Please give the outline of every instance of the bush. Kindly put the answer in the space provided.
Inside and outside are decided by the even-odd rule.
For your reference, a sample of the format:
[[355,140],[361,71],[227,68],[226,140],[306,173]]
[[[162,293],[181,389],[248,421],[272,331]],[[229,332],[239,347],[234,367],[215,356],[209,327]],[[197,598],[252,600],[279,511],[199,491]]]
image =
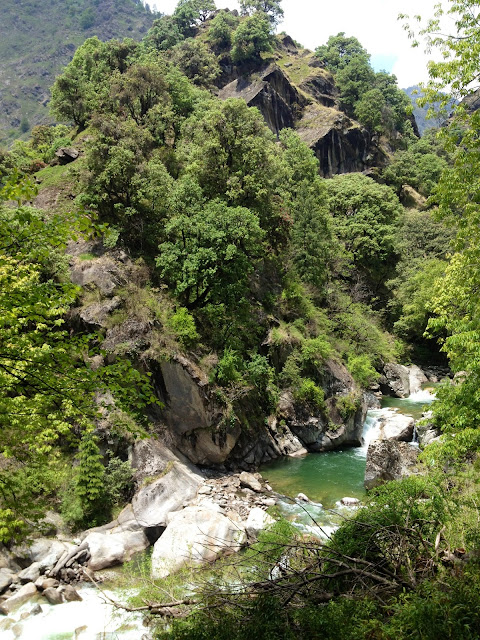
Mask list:
[[215,377],[218,383],[222,385],[228,385],[240,381],[242,377],[243,361],[239,354],[235,350],[227,348],[225,349],[222,357],[219,361],[215,371]]
[[379,375],[373,366],[370,359],[367,355],[361,355],[353,356],[349,355],[348,360],[347,367],[355,381],[362,387],[368,387],[378,379]]
[[324,337],[318,337],[305,340],[301,347],[301,353],[303,361],[307,364],[320,365],[332,355],[332,347]]
[[168,327],[173,331],[180,342],[186,347],[191,347],[197,343],[199,338],[199,335],[196,329],[194,318],[185,307],[179,307],[175,313],[168,319]]
[[297,401],[306,403],[317,409],[325,410],[324,392],[314,381],[308,378],[301,379],[300,387],[296,390],[294,390],[294,396]]

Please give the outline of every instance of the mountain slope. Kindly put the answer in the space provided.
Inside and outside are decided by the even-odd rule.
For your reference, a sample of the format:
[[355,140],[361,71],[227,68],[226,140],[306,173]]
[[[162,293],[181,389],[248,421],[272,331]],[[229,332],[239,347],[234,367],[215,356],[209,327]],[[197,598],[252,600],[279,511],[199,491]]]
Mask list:
[[9,141],[28,131],[31,126],[48,120],[48,110],[49,90],[57,74],[71,59],[75,50],[85,39],[96,35],[102,40],[129,37],[139,40],[152,24],[155,16],[137,0],[54,0],[39,3],[32,0],[26,0],[19,5],[13,0],[5,0],[2,4],[2,18],[0,22],[0,58],[2,62],[0,69],[0,143]]

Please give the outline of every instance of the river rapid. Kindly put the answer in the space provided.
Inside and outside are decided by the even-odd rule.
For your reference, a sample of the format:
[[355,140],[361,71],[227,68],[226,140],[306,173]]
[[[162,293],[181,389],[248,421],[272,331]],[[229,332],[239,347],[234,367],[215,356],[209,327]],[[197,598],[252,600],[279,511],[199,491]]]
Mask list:
[[[368,411],[363,432],[363,447],[307,455],[301,458],[283,458],[266,465],[260,470],[274,490],[284,496],[279,503],[280,511],[302,531],[323,539],[328,538],[338,526],[342,519],[352,513],[352,507],[344,507],[340,501],[345,496],[361,499],[366,495],[363,485],[368,444],[379,436],[379,418],[387,418],[399,411],[417,419],[421,416],[424,406],[433,400],[434,396],[427,391],[420,391],[405,399],[384,398],[381,408]],[[44,598],[37,597],[42,609],[40,614],[23,619],[21,614],[27,614],[35,603],[31,600],[20,608],[7,620],[0,621],[0,637],[4,640],[138,640],[151,638],[147,627],[143,625],[141,614],[129,614],[116,608],[92,586],[86,584],[78,589],[83,601],[53,606],[46,603]],[[129,594],[118,590],[105,591],[112,599],[125,602]],[[304,503],[294,498],[301,492],[308,496],[312,503]]]
[[[321,453],[310,453],[301,458],[282,458],[263,466],[260,470],[274,490],[285,496],[279,504],[281,513],[303,532],[325,539],[337,528],[342,519],[350,513],[352,508],[343,506],[340,501],[345,497],[357,498],[361,501],[366,493],[363,485],[368,444],[379,437],[380,419],[388,419],[399,412],[417,419],[421,417],[425,407],[434,400],[434,395],[428,390],[421,390],[404,399],[383,397],[381,409],[372,409],[368,411],[363,430],[363,446]],[[295,498],[299,493],[304,493],[312,502],[305,503]]]

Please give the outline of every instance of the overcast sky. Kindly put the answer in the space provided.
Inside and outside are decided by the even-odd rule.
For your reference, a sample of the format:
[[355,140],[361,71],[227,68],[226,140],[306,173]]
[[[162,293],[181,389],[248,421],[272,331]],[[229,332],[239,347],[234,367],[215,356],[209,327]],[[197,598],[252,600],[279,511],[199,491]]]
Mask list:
[[[303,45],[311,49],[326,42],[329,36],[344,31],[347,36],[355,36],[372,56],[372,64],[377,71],[383,69],[396,74],[400,87],[405,88],[427,79],[426,63],[430,56],[426,56],[421,48],[411,49],[411,43],[397,18],[399,13],[405,13],[413,16],[418,13],[427,18],[433,16],[433,6],[439,0],[362,0],[339,0],[327,2],[320,0],[282,0],[285,17],[283,23],[278,27],[280,31],[284,30]],[[178,0],[150,0],[149,5],[166,14],[172,14]],[[217,7],[239,8],[237,3],[233,0],[216,0]]]

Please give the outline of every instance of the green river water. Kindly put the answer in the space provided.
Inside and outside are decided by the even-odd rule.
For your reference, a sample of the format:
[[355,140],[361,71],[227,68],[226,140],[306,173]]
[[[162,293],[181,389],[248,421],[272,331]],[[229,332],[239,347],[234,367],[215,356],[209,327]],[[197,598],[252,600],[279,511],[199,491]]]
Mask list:
[[[420,418],[427,404],[434,400],[428,391],[422,391],[405,399],[385,397],[382,402],[382,408],[368,411],[363,433],[364,446],[322,453],[312,453],[300,458],[282,458],[265,465],[259,470],[275,491],[288,497],[280,505],[285,516],[294,522],[301,528],[312,533],[319,533],[323,537],[334,529],[342,517],[342,508],[339,502],[343,497],[363,498],[366,494],[363,485],[367,451],[369,442],[375,439],[379,418],[387,417],[397,411],[412,416],[416,419]],[[314,504],[304,505],[294,500],[298,493],[305,493]],[[318,525],[324,530],[318,531]]]

